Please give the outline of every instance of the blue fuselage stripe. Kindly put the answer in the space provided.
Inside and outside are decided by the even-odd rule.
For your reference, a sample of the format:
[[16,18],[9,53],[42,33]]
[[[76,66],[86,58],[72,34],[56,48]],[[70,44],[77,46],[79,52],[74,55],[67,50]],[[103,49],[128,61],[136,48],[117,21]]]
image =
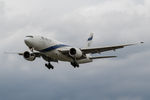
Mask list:
[[59,45],[55,45],[42,50],[39,51],[41,52],[49,52],[59,48],[68,46],[69,45],[60,44]]

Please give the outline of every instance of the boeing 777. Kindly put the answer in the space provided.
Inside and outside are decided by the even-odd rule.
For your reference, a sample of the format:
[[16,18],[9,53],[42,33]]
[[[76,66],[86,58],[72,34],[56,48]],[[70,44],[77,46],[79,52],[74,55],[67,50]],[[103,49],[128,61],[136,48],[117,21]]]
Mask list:
[[[44,59],[44,60],[48,62],[44,65],[49,69],[54,69],[54,66],[50,63],[52,62],[56,62],[61,61],[70,62],[70,63],[74,68],[79,67],[79,64],[82,64],[91,62],[95,59],[109,58],[113,58],[117,56],[93,56],[90,54],[100,53],[104,52],[118,49],[123,48],[127,46],[131,46],[136,44],[130,44],[114,46],[103,47],[91,48],[91,43],[93,39],[93,34],[92,32],[87,40],[87,46],[84,48],[79,48],[73,47],[69,45],[67,45],[54,39],[49,39],[45,37],[41,36],[36,36],[30,35],[32,36],[26,36],[24,40],[25,44],[29,47],[30,51],[26,51],[22,53],[17,53],[22,56],[27,60],[29,61],[33,61],[37,58],[41,58],[40,57]],[[141,43],[143,43],[142,41]]]

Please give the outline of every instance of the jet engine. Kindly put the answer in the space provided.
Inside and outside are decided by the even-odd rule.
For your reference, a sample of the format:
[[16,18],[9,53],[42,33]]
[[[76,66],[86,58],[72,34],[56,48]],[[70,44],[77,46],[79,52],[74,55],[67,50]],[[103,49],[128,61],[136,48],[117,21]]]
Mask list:
[[24,58],[29,61],[34,61],[36,57],[35,54],[33,54],[27,51],[25,51],[23,55]]
[[69,55],[76,58],[80,58],[83,54],[81,50],[77,48],[71,48],[69,52]]

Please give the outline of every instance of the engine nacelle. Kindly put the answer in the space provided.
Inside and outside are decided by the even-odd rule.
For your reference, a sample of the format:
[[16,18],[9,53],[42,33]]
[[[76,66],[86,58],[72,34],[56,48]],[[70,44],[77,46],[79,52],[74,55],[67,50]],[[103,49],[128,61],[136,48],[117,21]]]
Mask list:
[[26,60],[30,61],[34,61],[36,57],[35,55],[30,53],[31,52],[25,51],[23,55]]
[[82,57],[83,53],[82,52],[79,48],[71,48],[69,52],[69,55],[73,57],[78,58]]

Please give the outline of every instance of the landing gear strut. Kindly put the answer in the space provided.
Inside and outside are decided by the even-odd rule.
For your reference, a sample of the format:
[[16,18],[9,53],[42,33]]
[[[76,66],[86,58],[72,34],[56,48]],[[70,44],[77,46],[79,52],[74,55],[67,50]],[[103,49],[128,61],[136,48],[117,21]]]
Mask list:
[[71,58],[73,59],[73,63],[72,61],[71,64],[74,68],[79,68],[79,64],[77,62],[76,57]]
[[45,66],[49,69],[54,69],[54,67],[55,66],[51,65],[50,61],[47,65],[46,63]]
[[76,62],[71,62],[71,65],[75,68],[79,68],[79,64]]

